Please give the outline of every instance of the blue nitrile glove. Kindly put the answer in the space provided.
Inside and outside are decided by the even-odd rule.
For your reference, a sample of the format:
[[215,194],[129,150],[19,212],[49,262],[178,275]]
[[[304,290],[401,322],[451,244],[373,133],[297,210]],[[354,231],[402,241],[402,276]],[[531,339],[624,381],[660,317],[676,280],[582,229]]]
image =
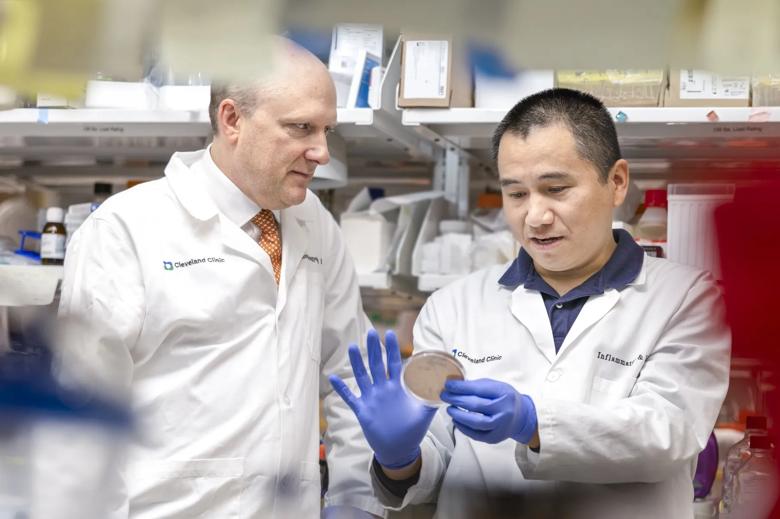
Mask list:
[[361,392],[361,397],[356,397],[339,377],[331,374],[330,381],[335,390],[350,407],[357,417],[366,438],[379,464],[388,468],[400,468],[412,464],[420,455],[420,445],[436,412],[436,408],[425,406],[406,393],[401,383],[402,362],[396,336],[392,331],[388,331],[385,336],[388,366],[387,374],[385,370],[379,336],[375,330],[370,330],[367,337],[368,356],[371,378],[367,374],[358,347],[352,344],[349,349],[349,357],[356,380]]
[[508,384],[490,379],[479,379],[471,381],[450,380],[446,382],[445,389],[441,394],[442,400],[452,405],[446,409],[448,414],[452,417],[455,427],[467,436],[475,440],[492,444],[511,438],[523,444],[528,444],[535,434],[537,427],[537,418],[534,403],[530,397],[518,392]]

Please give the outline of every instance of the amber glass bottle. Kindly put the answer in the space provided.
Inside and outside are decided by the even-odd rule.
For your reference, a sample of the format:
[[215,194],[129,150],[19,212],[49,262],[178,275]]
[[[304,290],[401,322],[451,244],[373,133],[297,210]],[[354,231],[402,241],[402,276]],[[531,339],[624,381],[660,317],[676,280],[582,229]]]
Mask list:
[[42,265],[60,265],[64,264],[66,232],[63,224],[64,216],[64,212],[62,208],[56,207],[47,208],[46,217],[47,222],[44,226],[41,236],[41,248],[40,253]]

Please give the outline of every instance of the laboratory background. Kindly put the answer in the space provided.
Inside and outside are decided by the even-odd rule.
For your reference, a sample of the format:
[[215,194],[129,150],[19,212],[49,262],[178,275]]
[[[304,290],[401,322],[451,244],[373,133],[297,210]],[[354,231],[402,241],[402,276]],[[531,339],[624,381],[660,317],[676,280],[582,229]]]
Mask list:
[[[477,270],[513,261],[520,250],[503,217],[500,188],[490,138],[506,112],[525,96],[557,86],[583,91],[601,99],[614,119],[623,156],[630,162],[631,180],[625,202],[613,213],[613,228],[627,231],[647,254],[710,271],[723,291],[733,340],[729,389],[707,447],[700,455],[694,486],[696,517],[767,517],[777,497],[776,405],[777,325],[778,201],[780,197],[780,2],[772,0],[623,2],[614,0],[529,2],[505,0],[402,1],[388,2],[281,0],[234,1],[0,0],[0,518],[23,517],[34,498],[24,483],[32,450],[60,448],[45,442],[50,416],[67,417],[55,427],[74,427],[99,457],[118,453],[132,416],[109,399],[92,398],[83,406],[83,381],[69,385],[50,376],[56,362],[50,352],[63,337],[53,330],[63,279],[63,261],[73,233],[110,197],[160,177],[172,153],[203,149],[213,138],[208,111],[211,82],[252,77],[268,65],[269,36],[283,35],[311,51],[326,65],[337,91],[337,127],[328,137],[330,163],[317,167],[310,187],[337,221],[356,270],[365,312],[378,331],[395,330],[404,358],[413,353],[412,326],[431,293]],[[389,517],[430,517],[431,510],[421,506]],[[324,447],[319,462],[323,495],[329,480]],[[74,490],[74,500],[96,499],[97,487]],[[187,267],[185,257],[170,259],[170,269]],[[320,434],[328,427],[321,417]]]

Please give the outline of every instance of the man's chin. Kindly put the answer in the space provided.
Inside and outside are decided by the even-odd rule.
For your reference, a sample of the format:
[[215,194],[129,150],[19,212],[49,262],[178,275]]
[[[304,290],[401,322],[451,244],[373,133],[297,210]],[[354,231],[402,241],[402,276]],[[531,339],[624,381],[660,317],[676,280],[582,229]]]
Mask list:
[[296,187],[298,188],[291,189],[287,191],[285,199],[285,205],[289,207],[292,206],[298,205],[304,202],[306,197],[307,191],[307,187]]

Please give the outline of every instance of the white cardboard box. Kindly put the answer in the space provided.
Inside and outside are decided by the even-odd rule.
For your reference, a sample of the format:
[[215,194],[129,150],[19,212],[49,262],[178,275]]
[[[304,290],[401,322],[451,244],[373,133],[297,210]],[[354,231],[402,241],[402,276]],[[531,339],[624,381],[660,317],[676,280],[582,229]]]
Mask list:
[[164,110],[203,111],[208,110],[210,102],[211,89],[209,85],[165,85],[159,88],[159,109]]
[[717,107],[728,106],[745,107],[750,105],[750,91],[751,81],[749,76],[723,76],[705,71],[690,69],[671,69],[670,74],[669,93],[666,106],[678,107],[693,106]]
[[345,242],[353,258],[358,275],[378,271],[406,275],[412,275],[412,256],[425,215],[432,201],[444,197],[441,191],[428,191],[383,198],[371,201],[365,188],[341,216],[341,227]]
[[90,80],[87,84],[85,104],[86,108],[104,108],[127,109],[154,110],[158,105],[158,91],[152,84],[144,82],[127,82]]
[[363,50],[378,57],[381,65],[384,50],[383,31],[382,25],[370,24],[337,24],[333,30],[328,66],[330,71],[352,77],[359,52]]

